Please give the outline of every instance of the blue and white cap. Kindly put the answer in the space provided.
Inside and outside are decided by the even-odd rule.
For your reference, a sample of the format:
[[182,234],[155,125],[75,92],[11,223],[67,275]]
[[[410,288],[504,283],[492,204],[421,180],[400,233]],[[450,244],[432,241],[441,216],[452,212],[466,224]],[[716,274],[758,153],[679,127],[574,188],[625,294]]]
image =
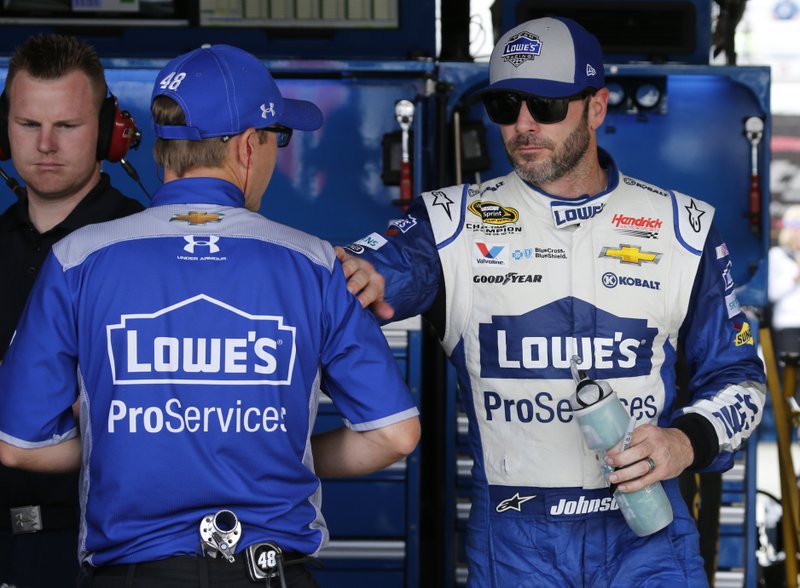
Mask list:
[[558,98],[576,95],[588,88],[599,89],[605,85],[602,49],[597,38],[576,22],[570,19],[561,17],[547,17],[528,21],[505,33],[496,44],[490,59],[490,85],[469,97],[474,98],[491,91],[506,90],[543,97]]
[[309,131],[320,128],[323,121],[322,113],[316,105],[307,101],[284,98],[265,65],[252,54],[233,46],[221,44],[201,47],[178,57],[169,62],[158,75],[151,98],[151,102],[159,96],[166,96],[174,100],[181,106],[186,118],[186,125],[153,125],[156,136],[163,139],[201,140],[205,138],[237,135],[249,128],[263,128],[273,125],[280,125],[294,129]]

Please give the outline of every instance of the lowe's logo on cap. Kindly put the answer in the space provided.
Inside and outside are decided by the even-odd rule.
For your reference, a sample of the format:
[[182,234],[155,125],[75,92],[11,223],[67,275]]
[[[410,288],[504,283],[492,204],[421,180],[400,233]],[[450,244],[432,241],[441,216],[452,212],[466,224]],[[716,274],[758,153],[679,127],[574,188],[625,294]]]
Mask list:
[[502,57],[503,60],[517,67],[527,61],[531,61],[537,56],[541,55],[542,43],[540,39],[536,36],[527,31],[523,31],[511,37],[505,46]]

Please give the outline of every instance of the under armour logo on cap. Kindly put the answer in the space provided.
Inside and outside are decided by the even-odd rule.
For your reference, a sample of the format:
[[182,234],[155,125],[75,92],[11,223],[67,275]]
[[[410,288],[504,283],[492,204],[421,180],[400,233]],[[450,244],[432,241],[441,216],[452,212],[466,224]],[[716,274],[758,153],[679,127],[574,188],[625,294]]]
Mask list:
[[153,123],[153,128],[157,137],[170,140],[192,140],[239,135],[249,128],[262,128],[271,124],[279,124],[290,129],[311,131],[320,128],[324,118],[319,108],[309,101],[287,98],[282,95],[271,74],[262,61],[254,55],[234,46],[221,44],[202,47],[179,56],[169,62],[158,75],[151,98],[151,102],[162,96],[169,98],[178,104],[186,119],[186,124],[174,125]]
[[275,111],[275,107],[274,103],[270,102],[268,107],[264,104],[260,104],[261,112],[261,118],[267,118],[267,113],[273,117],[276,115]]

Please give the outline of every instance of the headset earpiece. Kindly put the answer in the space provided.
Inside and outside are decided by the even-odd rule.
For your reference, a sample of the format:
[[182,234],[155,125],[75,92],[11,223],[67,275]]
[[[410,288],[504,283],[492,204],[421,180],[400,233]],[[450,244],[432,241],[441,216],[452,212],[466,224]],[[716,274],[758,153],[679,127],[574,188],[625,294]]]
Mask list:
[[8,135],[8,103],[5,91],[0,94],[0,160],[4,161],[10,159],[11,153]]
[[127,111],[121,111],[118,106],[117,98],[110,94],[103,102],[100,113],[97,152],[97,160],[106,160],[113,162],[118,162],[124,158],[130,148],[137,148],[141,138],[141,134],[131,114]]

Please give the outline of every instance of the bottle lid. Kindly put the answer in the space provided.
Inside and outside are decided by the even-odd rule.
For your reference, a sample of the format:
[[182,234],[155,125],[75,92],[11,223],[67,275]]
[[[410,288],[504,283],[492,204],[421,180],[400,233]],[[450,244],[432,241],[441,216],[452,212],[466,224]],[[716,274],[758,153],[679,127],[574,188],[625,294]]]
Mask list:
[[576,409],[585,408],[596,404],[611,394],[612,390],[606,382],[599,382],[591,379],[587,379],[580,382],[576,388],[574,398],[577,404],[574,408]]

